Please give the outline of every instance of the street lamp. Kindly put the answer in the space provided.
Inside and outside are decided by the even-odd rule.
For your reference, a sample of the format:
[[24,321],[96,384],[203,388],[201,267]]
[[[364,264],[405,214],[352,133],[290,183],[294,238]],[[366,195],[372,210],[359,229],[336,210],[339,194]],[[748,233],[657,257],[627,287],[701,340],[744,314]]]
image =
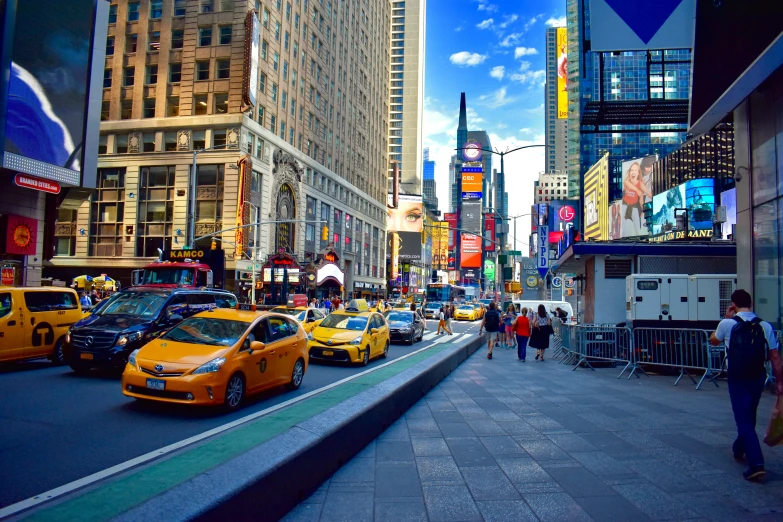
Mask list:
[[[522,146],[511,150],[507,150],[502,152],[496,151],[482,147],[480,150],[494,154],[499,155],[501,160],[501,166],[500,173],[504,183],[505,183],[504,167],[504,159],[505,155],[524,149],[538,147],[544,147],[547,145],[541,144],[535,144],[533,145]],[[500,297],[501,307],[505,300],[505,283],[502,265],[500,265]],[[503,255],[503,241],[501,241],[499,255]],[[464,150],[468,147],[460,147],[454,150],[461,151],[459,150]]]
[[196,172],[197,166],[197,155],[206,151],[229,148],[239,148],[238,144],[234,143],[225,143],[227,144],[217,145],[212,147],[197,149],[193,149],[193,159],[191,171],[189,178],[190,185],[188,207],[188,231],[186,239],[187,243],[191,248],[195,248],[195,244],[196,196],[197,176]]

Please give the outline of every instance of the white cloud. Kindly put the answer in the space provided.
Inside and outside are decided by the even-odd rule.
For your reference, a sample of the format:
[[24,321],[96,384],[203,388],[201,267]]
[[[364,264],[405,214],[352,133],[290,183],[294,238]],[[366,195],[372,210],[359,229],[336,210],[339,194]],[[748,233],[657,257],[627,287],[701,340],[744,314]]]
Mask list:
[[498,6],[497,5],[488,3],[486,0],[478,0],[479,3],[478,8],[479,11],[494,12],[498,10]]
[[463,30],[463,26],[457,26],[459,27],[455,27],[454,31],[457,32],[461,32]]
[[533,17],[526,22],[524,26],[524,31],[526,32],[530,30],[537,22],[539,20],[544,17],[543,13]]
[[538,54],[538,50],[534,48],[530,47],[517,47],[515,50],[515,58],[519,58],[523,56],[534,55]]
[[498,27],[502,29],[506,28],[506,27],[514,22],[518,19],[518,15],[514,14],[510,15],[504,15],[504,19],[503,22],[498,24]]
[[545,107],[543,103],[539,106],[534,108],[528,109],[525,111],[531,114],[542,114],[544,113],[544,109]]
[[479,98],[479,102],[483,105],[494,109],[506,105],[515,101],[516,99],[511,97],[507,97],[507,87],[502,87],[497,90],[489,94],[481,95]]
[[565,16],[561,16],[563,17],[556,18],[552,17],[548,19],[545,23],[547,26],[552,27],[564,27],[567,25],[567,21]]
[[476,25],[477,28],[482,29],[482,30],[491,28],[494,23],[494,19],[493,18],[489,18],[489,19],[484,20]]
[[531,63],[527,61],[523,61],[520,65],[519,72],[509,75],[509,78],[514,81],[524,84],[528,84],[532,87],[539,84],[543,85],[546,75],[546,70],[531,70]]
[[468,107],[466,110],[467,121],[469,127],[473,127],[478,126],[486,122],[487,121],[480,117],[475,109]]
[[471,53],[467,51],[463,51],[461,52],[455,53],[450,56],[451,63],[456,65],[463,66],[476,66],[484,62],[487,56],[476,53]]
[[496,66],[491,69],[490,74],[491,77],[500,80],[502,80],[505,75],[505,67],[501,65],[502,66]]
[[505,129],[509,126],[507,124],[501,123],[497,123],[495,126],[496,128],[501,129]]
[[522,134],[532,134],[533,132],[534,131],[530,128],[520,128],[518,132]]
[[504,39],[500,41],[499,45],[502,47],[511,47],[518,43],[523,35],[523,33],[512,33],[507,35]]

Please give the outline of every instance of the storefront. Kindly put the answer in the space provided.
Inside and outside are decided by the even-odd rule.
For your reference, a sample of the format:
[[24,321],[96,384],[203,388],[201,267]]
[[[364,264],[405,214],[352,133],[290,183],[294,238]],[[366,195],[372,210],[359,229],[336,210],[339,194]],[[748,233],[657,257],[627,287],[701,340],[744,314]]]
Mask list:
[[339,258],[332,243],[327,248],[318,253],[315,276],[316,274],[315,282],[316,286],[315,297],[319,299],[337,296],[343,298],[345,279],[345,274],[339,265]]
[[305,293],[306,287],[306,281],[304,272],[295,257],[282,251],[275,255],[270,256],[262,268],[261,285],[265,295],[264,300],[265,304],[287,304],[289,294],[298,294]]

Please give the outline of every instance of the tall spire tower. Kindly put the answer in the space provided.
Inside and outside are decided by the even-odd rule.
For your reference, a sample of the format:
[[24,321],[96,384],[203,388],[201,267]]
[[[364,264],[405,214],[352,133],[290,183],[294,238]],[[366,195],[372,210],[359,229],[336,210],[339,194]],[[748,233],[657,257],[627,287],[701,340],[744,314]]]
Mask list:
[[[459,149],[464,146],[464,145],[467,140],[467,132],[468,134],[466,111],[466,99],[465,94],[463,91],[460,98],[459,121],[457,132],[457,148]],[[462,158],[461,150],[458,150],[458,159]]]

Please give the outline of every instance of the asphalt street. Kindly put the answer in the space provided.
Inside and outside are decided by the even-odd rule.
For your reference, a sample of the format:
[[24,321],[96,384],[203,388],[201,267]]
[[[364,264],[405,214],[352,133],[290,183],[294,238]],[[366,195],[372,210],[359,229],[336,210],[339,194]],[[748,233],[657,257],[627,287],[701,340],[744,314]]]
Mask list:
[[[433,334],[438,322],[430,320],[424,341],[412,345],[392,344],[388,359],[371,361],[368,367],[311,364],[298,392],[286,392],[282,388],[248,398],[243,408],[230,414],[214,408],[198,408],[174,405],[140,403],[121,394],[118,373],[94,373],[80,377],[67,367],[53,367],[45,360],[0,365],[0,470],[0,507],[7,506],[227,423],[317,389],[430,345],[438,339]],[[454,334],[462,333],[477,323],[461,323],[454,321]]]

